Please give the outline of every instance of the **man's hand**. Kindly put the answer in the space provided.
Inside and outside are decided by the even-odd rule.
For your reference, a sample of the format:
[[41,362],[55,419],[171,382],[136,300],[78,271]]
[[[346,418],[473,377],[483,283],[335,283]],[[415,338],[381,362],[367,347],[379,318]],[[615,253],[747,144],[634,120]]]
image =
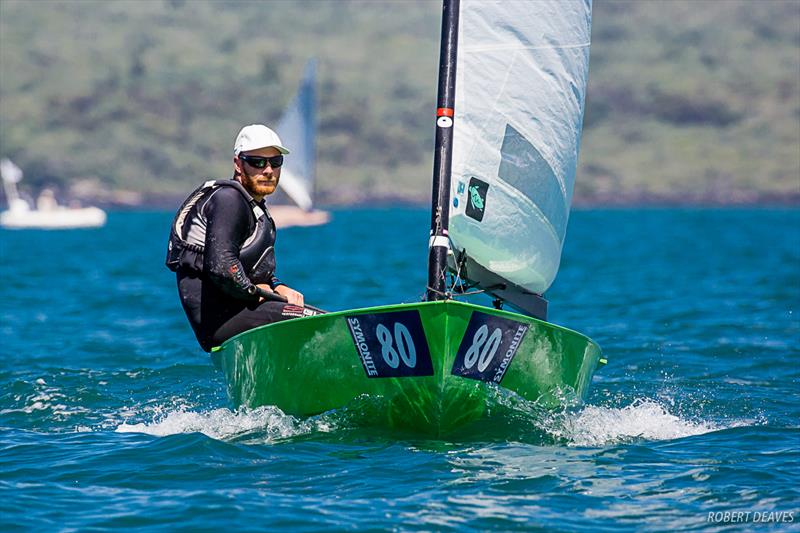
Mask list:
[[285,285],[278,285],[273,291],[287,298],[288,302],[293,305],[304,306],[304,298],[303,294]]
[[[268,284],[257,284],[256,286],[260,289],[268,293],[277,294]],[[259,299],[258,303],[260,304],[264,302],[269,300],[272,301],[271,299],[267,297],[261,296]],[[274,301],[278,301],[279,300],[274,300]]]

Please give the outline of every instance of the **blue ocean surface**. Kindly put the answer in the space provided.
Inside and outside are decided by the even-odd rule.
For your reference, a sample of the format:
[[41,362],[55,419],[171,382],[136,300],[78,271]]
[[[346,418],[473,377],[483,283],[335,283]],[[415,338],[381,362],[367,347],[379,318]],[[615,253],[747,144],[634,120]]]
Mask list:
[[[68,231],[0,231],[0,531],[129,528],[176,530],[386,530],[554,530],[558,531],[800,529],[800,210],[576,210],[570,220],[560,273],[548,295],[551,321],[588,334],[600,344],[609,363],[597,372],[585,407],[551,412],[520,407],[506,426],[449,440],[399,435],[354,426],[335,412],[306,419],[290,417],[274,407],[231,411],[222,376],[198,347],[178,301],[174,277],[163,265],[170,212],[112,212],[104,229]],[[278,275],[318,307],[335,310],[419,300],[425,289],[429,212],[422,209],[334,210],[331,224],[278,232]]]

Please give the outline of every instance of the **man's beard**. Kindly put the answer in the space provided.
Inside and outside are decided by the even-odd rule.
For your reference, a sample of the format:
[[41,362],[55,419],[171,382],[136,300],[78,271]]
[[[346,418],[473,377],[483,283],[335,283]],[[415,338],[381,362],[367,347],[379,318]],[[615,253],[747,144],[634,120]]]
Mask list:
[[[271,178],[262,177],[260,173],[253,175],[249,174],[246,170],[243,170],[243,175],[245,180],[254,193],[258,195],[263,195],[265,196],[273,193],[277,188],[279,178],[275,176]],[[261,179],[268,179],[271,183],[274,182],[274,185],[262,185],[257,182]]]

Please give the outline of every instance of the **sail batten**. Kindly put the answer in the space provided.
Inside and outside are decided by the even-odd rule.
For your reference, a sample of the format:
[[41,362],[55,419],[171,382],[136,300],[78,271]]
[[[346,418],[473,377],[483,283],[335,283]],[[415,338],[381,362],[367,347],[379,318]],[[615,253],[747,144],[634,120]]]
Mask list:
[[582,124],[588,69],[591,17],[591,0],[538,0],[534,2],[474,0],[462,0],[456,87],[450,215],[450,235],[456,257],[466,257],[467,278],[481,285],[497,284],[498,279],[521,293],[543,294],[557,274],[571,204]]
[[525,46],[512,43],[491,45],[484,45],[480,46],[476,45],[469,47],[469,46],[460,48],[460,51],[466,53],[489,51],[510,50],[550,50],[561,49],[588,48],[591,42],[587,42],[574,44],[560,45],[535,45]]

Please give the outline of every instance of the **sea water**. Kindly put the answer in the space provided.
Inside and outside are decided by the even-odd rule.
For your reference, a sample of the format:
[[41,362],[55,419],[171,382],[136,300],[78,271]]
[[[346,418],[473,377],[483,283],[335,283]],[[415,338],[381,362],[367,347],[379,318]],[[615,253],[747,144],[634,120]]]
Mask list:
[[[88,231],[0,231],[0,529],[61,530],[103,528],[340,530],[358,528],[413,530],[537,529],[571,531],[798,528],[800,521],[800,364],[800,210],[579,210],[571,216],[560,273],[549,294],[551,320],[591,336],[602,346],[609,364],[597,372],[585,407],[551,413],[501,395],[508,416],[502,423],[443,441],[364,429],[335,412],[304,420],[286,415],[274,407],[231,411],[222,377],[198,347],[178,302],[173,275],[163,265],[170,212],[112,212],[105,228]],[[421,209],[338,210],[325,227],[285,229],[278,234],[278,274],[316,306],[332,310],[420,300],[425,288],[429,212]]]

